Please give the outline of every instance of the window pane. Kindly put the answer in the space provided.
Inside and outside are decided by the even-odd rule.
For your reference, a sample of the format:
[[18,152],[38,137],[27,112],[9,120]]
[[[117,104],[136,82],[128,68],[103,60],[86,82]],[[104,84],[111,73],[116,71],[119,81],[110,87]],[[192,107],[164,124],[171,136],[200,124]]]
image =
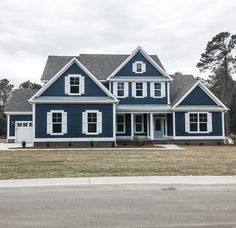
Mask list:
[[190,114],[190,122],[198,122],[198,114],[194,113],[195,114]]
[[124,90],[118,90],[117,93],[118,96],[124,96]]
[[88,123],[96,123],[97,121],[97,113],[88,113]]
[[142,117],[144,116],[140,115],[136,115],[135,117],[136,119],[136,123],[142,123]]
[[143,96],[143,91],[141,90],[136,90],[136,96]]
[[54,123],[58,123],[62,122],[62,113],[53,113],[52,118],[52,122]]
[[62,124],[55,124],[54,122],[53,127],[53,133],[61,133],[62,131]]
[[143,83],[136,83],[136,89],[143,89]]
[[124,132],[124,124],[117,124],[117,132]]
[[79,77],[70,77],[70,85],[79,85]]
[[199,121],[202,122],[207,122],[207,114],[205,113],[200,113],[199,116]]
[[119,123],[123,123],[124,121],[124,116],[122,115],[118,115],[117,118],[117,122]]
[[200,131],[207,131],[207,123],[200,123]]
[[161,96],[161,91],[159,90],[155,90],[155,96],[158,96],[156,97]]
[[70,89],[70,93],[79,93],[79,86],[71,86]]
[[142,124],[136,124],[136,132],[142,132]]
[[198,131],[198,130],[197,127],[198,129],[197,125],[199,124],[195,123],[190,123],[190,131]]
[[91,133],[96,133],[97,131],[97,124],[95,123],[88,123],[88,132]]
[[157,89],[161,89],[161,83],[155,83],[154,85],[155,91]]
[[117,85],[117,89],[124,89],[124,83],[122,82],[118,82]]
[[142,64],[141,63],[137,63],[136,66],[136,71],[138,72],[142,72]]

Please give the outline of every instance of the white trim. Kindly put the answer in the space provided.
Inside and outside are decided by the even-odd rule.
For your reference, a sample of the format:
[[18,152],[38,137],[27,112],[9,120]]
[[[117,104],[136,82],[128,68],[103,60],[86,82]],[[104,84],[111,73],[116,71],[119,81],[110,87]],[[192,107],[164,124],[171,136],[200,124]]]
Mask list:
[[[133,82],[141,82],[139,81],[144,82],[170,82],[170,79],[167,79],[162,77],[158,78],[153,76],[149,76],[141,77],[137,78],[134,76],[131,77],[133,78],[127,78],[127,76],[119,76],[119,77],[118,79],[118,75],[117,77],[110,79],[109,82],[116,82],[120,81]],[[152,77],[150,78],[147,77]]]
[[45,84],[42,88],[29,99],[29,102],[32,103],[32,102],[34,99],[34,98],[38,97],[62,75],[71,65],[75,63],[76,64],[96,83],[108,96],[112,98],[117,102],[118,102],[117,98],[96,78],[80,61],[76,58],[74,57],[56,74]]
[[[134,133],[136,134],[140,134],[144,133],[144,114],[135,114],[135,119],[134,117],[135,122],[135,126]],[[142,124],[141,122],[142,126],[142,131],[137,131],[136,128],[136,124],[137,124],[136,120],[136,116],[142,116]],[[139,122],[138,124],[140,124]]]
[[115,146],[116,144],[116,104],[113,104],[113,139],[115,142]]
[[214,101],[217,105],[222,107],[226,110],[228,110],[228,108],[213,94],[201,81],[197,81],[185,94],[186,95],[182,96],[172,108],[174,109],[175,108],[179,105],[180,105],[183,100],[198,86],[200,86],[201,89]]
[[[68,94],[67,92],[66,94],[74,96],[72,95],[80,95],[84,94],[85,89],[84,76],[83,76],[80,74],[68,74],[65,78],[67,77],[69,81],[68,88],[69,86],[68,90]],[[71,93],[71,86],[74,86],[70,84],[70,79],[72,78],[79,78],[79,85],[77,85],[79,88],[79,93]],[[67,86],[65,82],[65,87]],[[65,80],[66,82],[66,79]],[[65,90],[66,92],[66,89]]]
[[170,105],[170,84],[171,83],[167,82],[167,104]]
[[125,59],[125,61],[118,66],[111,74],[107,79],[108,80],[114,76],[135,56],[138,52],[139,50],[141,53],[162,75],[167,77],[168,78],[172,81],[173,80],[158,64],[143,50],[139,45],[129,56],[129,57]]
[[176,135],[176,125],[175,116],[175,112],[173,112],[173,137],[177,136]]
[[[162,98],[163,97],[162,94],[162,83],[164,82],[150,82],[150,97],[157,98]],[[161,88],[157,90],[160,90],[160,96],[155,96],[155,85],[156,83],[160,84],[160,86]]]
[[[67,113],[63,110],[50,110],[50,112],[46,112],[48,113],[46,114],[51,113],[51,119],[52,117],[51,122],[51,129],[50,133],[46,133],[48,134],[53,135],[64,135],[67,133],[64,133],[63,128],[64,128],[63,125],[64,124],[63,121],[63,113]],[[53,130],[53,114],[56,113],[61,113],[62,116],[60,117],[62,118],[61,125],[61,132],[57,133],[54,133]],[[48,121],[47,124],[48,126]]]
[[7,117],[7,142],[10,137],[10,114],[8,114]]
[[[145,63],[142,61],[134,61],[136,62],[132,63],[132,72],[134,72],[136,74],[142,74],[146,72],[146,63]],[[137,67],[138,69],[137,65],[140,64],[141,64],[141,71],[137,71]]]
[[[114,101],[103,101],[99,100],[99,98],[96,100],[89,100],[79,101],[80,100],[69,101],[71,100],[65,101],[66,100],[62,101],[60,99],[56,100],[33,100],[31,103],[31,104],[36,103],[51,103],[49,104],[53,103],[53,104],[57,103],[64,104],[69,103],[73,104],[72,103],[78,104],[87,103],[85,104],[89,103],[91,104],[100,103],[98,104],[107,103],[118,103]],[[31,112],[30,114],[32,114]],[[22,115],[24,115],[23,113]]]
[[225,139],[225,137],[223,136],[176,136],[174,137],[173,138],[173,139],[182,140],[188,139],[195,140],[200,140],[204,139],[205,140],[210,139],[208,140],[213,139]]
[[205,112],[212,111],[217,111],[221,112],[225,110],[224,108],[216,106],[214,107],[207,105],[203,106],[199,106],[193,105],[191,107],[189,106],[185,107],[187,106],[179,106],[175,108],[171,108],[171,110],[173,110],[177,112],[179,111],[183,112],[184,111],[192,111],[190,112],[197,111],[195,112],[201,111]]
[[32,122],[33,130],[32,128],[33,132],[33,142],[35,138],[35,132],[36,126],[35,128],[36,121],[35,117],[36,109],[36,104],[32,104],[33,115],[32,116]]
[[34,112],[5,112],[6,115],[30,115]]
[[134,136],[134,113],[131,113],[131,140],[133,140]]
[[[116,133],[119,134],[125,134],[126,132],[126,114],[122,113],[117,113],[116,116]],[[124,119],[122,120],[124,120],[122,124],[123,124],[123,131],[118,131],[118,125],[117,127],[118,123],[117,120],[118,118],[117,117],[118,115],[123,116]]]
[[224,112],[222,112],[222,136],[225,137],[225,125]]
[[18,125],[18,123],[31,123],[32,125],[32,126],[28,126],[26,127],[31,127],[33,131],[33,123],[33,122],[29,120],[23,121],[18,120],[20,121],[15,121],[15,134],[14,139],[15,137],[15,143],[17,140],[17,127],[21,127],[16,125]]
[[114,138],[112,137],[96,137],[90,138],[86,137],[84,138],[35,138],[34,142],[46,142],[44,143],[49,142],[78,142],[76,141],[80,142],[87,141],[85,142],[92,141],[94,142],[99,141],[114,141]]
[[150,139],[153,140],[154,140],[154,126],[153,123],[154,125],[153,117],[153,113],[150,113]]
[[147,138],[150,139],[150,115],[148,115],[148,112],[146,116],[147,116]]
[[[147,96],[147,83],[145,82],[133,82],[132,85],[132,97],[137,98],[143,98]],[[137,96],[137,89],[137,83],[142,83],[142,90],[142,96]],[[138,89],[139,90],[141,90],[141,89]]]
[[[86,114],[86,122],[87,127],[86,128],[86,133],[82,128],[82,132],[85,132],[82,134],[89,135],[97,135],[102,134],[102,115],[101,117],[101,123],[99,123],[99,113],[101,116],[102,114],[103,113],[98,110],[87,110],[84,112],[82,112]],[[96,132],[88,132],[88,114],[90,113],[94,113],[98,114],[96,116]],[[101,125],[101,132],[99,129],[99,125]],[[84,125],[85,123],[83,123],[83,117],[82,118],[82,122]],[[81,115],[83,116],[83,114]]]
[[[114,96],[116,96],[118,98],[125,98],[126,97],[125,90],[125,83],[127,82],[113,82],[113,92]],[[118,83],[123,83],[123,96],[119,96],[118,93]]]

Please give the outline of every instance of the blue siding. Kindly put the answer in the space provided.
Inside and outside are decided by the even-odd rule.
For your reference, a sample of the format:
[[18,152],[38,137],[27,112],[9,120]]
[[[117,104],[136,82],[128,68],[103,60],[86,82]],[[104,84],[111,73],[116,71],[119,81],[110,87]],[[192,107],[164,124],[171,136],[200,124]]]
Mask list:
[[181,105],[217,105],[202,89],[198,86],[181,102],[180,106]]
[[80,74],[85,77],[85,94],[78,96],[107,96],[103,90],[83,71],[78,65],[74,63],[48,88],[43,92],[41,96],[72,96],[70,95],[65,94],[65,76],[67,76],[69,74]]
[[213,131],[210,133],[189,133],[185,132],[185,112],[177,112],[175,113],[176,123],[176,136],[222,136],[222,119],[221,112],[212,112],[212,126]]
[[147,97],[143,98],[138,98],[132,97],[132,84],[133,83],[129,82],[129,96],[125,98],[118,98],[120,102],[118,103],[121,104],[154,104],[167,104],[167,82],[166,85],[166,97],[160,98],[156,98],[150,97],[150,84],[151,83],[147,82]]
[[[139,77],[146,76],[160,76],[165,77],[144,57],[140,51],[122,68],[114,77],[115,79],[115,76],[141,76]],[[141,74],[135,74],[132,70],[132,63],[136,62],[134,61],[144,61],[142,62],[146,63],[146,72],[145,72]]]
[[173,136],[173,115],[171,114],[167,114],[167,132],[168,136]]
[[[113,137],[113,108],[112,104],[100,104],[102,105],[96,104],[56,104],[52,105],[48,104],[36,104],[36,132],[35,134],[36,138],[80,138],[89,137],[93,138],[100,137]],[[47,113],[51,110],[64,110],[67,114],[67,134],[60,136],[54,136],[47,134]],[[82,134],[82,112],[87,110],[98,110],[102,112],[102,134],[96,135],[88,135]]]
[[32,115],[10,115],[10,126],[8,126],[10,130],[10,136],[15,136],[15,122],[18,121],[32,121]]

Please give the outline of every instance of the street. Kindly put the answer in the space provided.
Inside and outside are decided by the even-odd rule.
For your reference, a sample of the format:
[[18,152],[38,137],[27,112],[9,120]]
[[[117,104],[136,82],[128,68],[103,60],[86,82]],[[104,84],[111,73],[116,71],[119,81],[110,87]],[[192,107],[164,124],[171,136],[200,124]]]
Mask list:
[[143,184],[121,185],[90,185],[70,186],[36,187],[4,188],[0,188],[0,227],[6,228],[25,227],[88,227],[236,227],[236,185],[200,186]]

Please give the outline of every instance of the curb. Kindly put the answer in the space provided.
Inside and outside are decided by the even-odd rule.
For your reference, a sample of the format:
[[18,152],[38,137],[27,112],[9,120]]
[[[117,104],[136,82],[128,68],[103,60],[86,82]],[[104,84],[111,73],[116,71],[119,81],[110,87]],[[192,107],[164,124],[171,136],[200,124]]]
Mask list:
[[91,177],[69,178],[53,178],[31,179],[22,179],[4,180],[0,180],[0,188],[23,187],[36,187],[57,186],[70,186],[93,185],[98,185],[129,184],[149,184],[172,185],[176,185],[180,184],[189,185],[236,185],[236,176],[137,176],[135,177]]

